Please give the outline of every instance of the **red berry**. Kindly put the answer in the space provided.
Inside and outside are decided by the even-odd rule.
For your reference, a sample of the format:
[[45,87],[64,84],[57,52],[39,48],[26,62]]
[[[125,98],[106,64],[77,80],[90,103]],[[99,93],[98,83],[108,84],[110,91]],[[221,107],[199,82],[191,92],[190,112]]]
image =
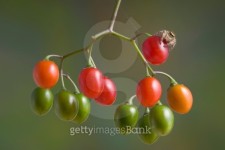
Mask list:
[[111,105],[115,102],[117,93],[116,92],[116,87],[113,81],[110,79],[106,77],[104,77],[104,88],[100,96],[99,97],[95,99],[98,103],[105,105]]
[[96,68],[91,67],[87,68],[84,68],[81,72],[79,76],[79,85],[80,89],[84,95],[88,97],[93,99],[99,97],[99,96],[102,92],[104,87],[103,76],[101,72]]
[[163,42],[160,37],[156,36],[152,36],[148,38],[144,41],[144,42],[142,46],[143,55],[144,55],[148,62],[155,65],[159,65],[165,62],[167,59],[169,55],[169,50],[168,45]]
[[37,86],[41,87],[42,88],[52,88],[58,82],[59,76],[59,70],[57,65],[52,61],[46,60],[41,60],[43,61],[39,61],[35,66],[33,70],[33,78]]
[[143,106],[147,107],[151,107],[155,105],[161,97],[162,89],[160,82],[155,78],[151,77],[146,77],[139,82],[136,90],[136,94],[138,99]]

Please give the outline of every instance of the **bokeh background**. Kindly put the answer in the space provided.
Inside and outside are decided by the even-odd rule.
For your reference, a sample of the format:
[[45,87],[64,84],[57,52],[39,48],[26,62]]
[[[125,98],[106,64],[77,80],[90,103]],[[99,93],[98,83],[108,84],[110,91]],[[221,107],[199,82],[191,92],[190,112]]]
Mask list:
[[[56,117],[53,110],[43,117],[36,116],[30,109],[30,95],[35,86],[32,77],[32,70],[35,63],[49,54],[64,54],[83,47],[85,42],[89,40],[87,33],[92,35],[98,32],[90,29],[100,22],[99,31],[105,29],[100,27],[101,23],[105,24],[111,17],[116,0],[47,0],[43,1],[37,0],[0,0],[0,125],[0,150],[22,150],[26,149],[39,150],[88,149],[97,150],[101,149],[116,150],[151,149],[196,150],[203,149],[208,150],[215,149],[220,150],[225,149],[225,111],[224,107],[225,103],[224,85],[225,81],[225,9],[225,0],[219,0],[209,1],[205,0],[190,0],[186,1],[174,0],[167,1],[159,0],[123,0],[118,18],[119,23],[128,26],[133,33],[125,33],[128,35],[140,32],[154,33],[163,29],[175,31],[177,38],[177,44],[175,49],[170,53],[170,57],[166,63],[160,66],[153,66],[154,69],[161,70],[174,76],[178,82],[183,83],[192,90],[194,98],[193,110],[188,114],[183,116],[175,114],[175,126],[170,135],[163,137],[156,143],[152,145],[146,145],[141,142],[136,135],[124,136],[120,135],[112,136],[100,134],[90,136],[82,134],[70,136],[69,129],[78,125],[68,122],[63,122]],[[128,82],[122,85],[118,83],[118,78],[122,78],[135,83],[144,77],[145,69],[140,59],[133,53],[134,49],[130,48],[127,53],[122,59],[127,61],[132,58],[131,66],[124,70],[111,72],[107,64],[121,57],[122,52],[127,50],[120,40],[113,37],[107,36],[99,42],[99,46],[94,48],[94,57],[96,63],[105,74],[117,81],[117,86],[121,90],[118,94],[116,105],[128,99],[132,90],[135,91],[135,86],[130,86]],[[100,116],[106,114],[113,116],[111,107],[104,109],[92,102],[92,111],[89,119],[84,126],[114,127],[112,118],[105,119]],[[65,64],[65,69],[75,81],[80,71],[86,64],[85,55],[79,54],[68,59]],[[165,93],[169,83],[164,77],[159,77],[164,89],[162,100],[166,105]],[[124,30],[117,24],[115,29],[124,34]],[[60,83],[53,89],[54,93],[60,90]],[[116,70],[118,63],[110,66],[112,70]],[[143,41],[144,37],[139,38],[139,45]],[[108,61],[105,64],[103,58]],[[66,84],[70,89],[70,83]],[[130,23],[126,24],[130,18]],[[142,110],[140,106],[140,115]],[[97,111],[101,112],[96,115]]]

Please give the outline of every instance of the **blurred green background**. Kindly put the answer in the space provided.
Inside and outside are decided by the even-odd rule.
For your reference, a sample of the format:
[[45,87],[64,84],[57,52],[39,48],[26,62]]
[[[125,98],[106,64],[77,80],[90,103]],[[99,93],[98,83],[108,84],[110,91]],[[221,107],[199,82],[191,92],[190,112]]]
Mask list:
[[[30,110],[30,95],[35,86],[32,77],[32,70],[35,63],[49,54],[64,54],[84,46],[84,39],[88,41],[87,33],[94,25],[110,19],[116,0],[47,0],[43,1],[37,0],[0,0],[0,92],[0,150],[20,150],[24,149],[41,150],[55,150],[90,149],[94,150],[105,149],[109,150],[140,149],[151,149],[196,150],[203,149],[208,150],[215,149],[220,150],[225,149],[225,111],[224,107],[225,103],[224,85],[225,81],[225,45],[225,0],[208,1],[202,0],[190,0],[186,1],[174,0],[167,1],[159,0],[123,0],[117,21],[125,24],[131,17],[133,21],[129,25],[134,31],[154,33],[163,29],[175,31],[177,38],[177,44],[166,63],[161,66],[153,66],[154,69],[161,70],[174,76],[178,82],[183,83],[193,91],[194,103],[192,111],[187,115],[175,115],[175,125],[171,134],[165,137],[160,138],[158,142],[152,145],[145,145],[134,135],[124,136],[120,135],[112,136],[100,134],[90,136],[81,134],[70,137],[69,129],[78,125],[68,122],[60,121],[55,115],[53,110],[44,117],[38,117]],[[106,64],[102,63],[100,58],[104,58],[110,62],[119,57],[124,49],[119,40],[110,36],[101,40],[99,48],[94,49],[94,53],[100,52],[94,58],[97,64],[103,72],[112,78],[125,78],[137,83],[144,76],[145,70],[141,60],[136,56],[132,64],[129,68],[119,72],[104,72],[106,69],[110,70]],[[86,64],[85,56],[81,54],[67,60],[65,64],[65,70],[76,80],[80,71]],[[89,119],[84,125],[89,126],[114,127],[113,119],[103,119],[93,114],[99,107],[95,106]],[[126,93],[127,89],[136,89],[127,85],[117,84],[117,87],[125,90],[118,93],[117,105],[132,96]],[[160,77],[164,90],[162,101],[166,104],[165,95],[169,83],[164,77]],[[133,53],[127,53],[122,60],[128,60],[133,57]],[[60,88],[60,83],[53,90],[55,94]],[[124,33],[120,26],[115,25],[119,32]],[[109,66],[115,70],[119,65]],[[143,41],[143,37],[139,39],[139,45]],[[92,36],[98,31],[91,31]],[[135,51],[131,47],[128,51]],[[109,113],[105,110],[102,114]]]

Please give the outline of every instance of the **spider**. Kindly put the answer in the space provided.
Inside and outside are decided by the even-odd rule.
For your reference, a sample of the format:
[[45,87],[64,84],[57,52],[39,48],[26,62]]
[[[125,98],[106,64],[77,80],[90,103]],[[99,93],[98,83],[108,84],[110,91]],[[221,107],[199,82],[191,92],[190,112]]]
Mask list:
[[176,39],[175,34],[171,31],[163,30],[158,32],[154,35],[161,37],[159,38],[161,38],[161,42],[163,42],[167,44],[170,50],[171,50],[175,47],[176,43]]

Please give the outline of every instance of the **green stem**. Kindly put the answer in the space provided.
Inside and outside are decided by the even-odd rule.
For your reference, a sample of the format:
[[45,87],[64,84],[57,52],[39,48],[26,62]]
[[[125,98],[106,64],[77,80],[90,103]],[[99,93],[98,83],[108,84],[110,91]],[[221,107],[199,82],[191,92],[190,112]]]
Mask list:
[[60,72],[60,77],[62,85],[62,87],[65,91],[66,89],[63,77],[63,69],[62,71],[63,65],[63,59],[64,61],[63,57],[60,62],[59,68]]
[[62,59],[64,59],[73,55],[75,55],[82,52],[86,50],[86,48],[81,48],[83,49],[76,50],[69,53],[65,55],[64,55]]
[[105,30],[101,32],[96,34],[97,35],[92,36],[93,42],[91,43],[94,43],[94,41],[100,39],[102,37],[111,33],[109,29]]
[[133,101],[136,97],[136,95],[134,95],[131,97],[130,98],[127,102],[128,102],[128,104],[132,105],[133,103]]
[[141,58],[145,65],[146,65],[150,72],[151,76],[154,76],[154,72],[152,68],[150,66],[143,55],[136,43],[135,40],[132,40],[131,42],[135,48],[135,49]]
[[117,32],[114,32],[114,30],[111,34],[119,38],[127,41],[131,41],[132,40],[128,37],[121,34]]
[[44,58],[47,60],[48,60],[53,57],[57,58],[61,58],[60,59],[64,56],[57,55],[51,54],[53,55],[49,55]]
[[117,16],[120,6],[121,2],[121,0],[118,0],[116,5],[115,8],[112,19],[111,23],[109,27],[109,29],[112,33],[114,26]]
[[177,81],[170,75],[164,72],[158,71],[154,71],[155,74],[161,74],[169,78],[170,79],[170,83],[173,85],[177,84]]
[[92,53],[93,43],[91,44],[90,45],[88,49],[88,65],[94,67],[96,67],[94,64],[92,57]]
[[63,74],[63,76],[65,76],[72,84],[73,85],[75,90],[75,94],[81,93],[80,92],[74,81],[72,80],[68,74]]
[[149,37],[149,36],[153,36],[152,35],[148,33],[144,33],[145,35]]
[[148,66],[146,64],[146,76],[151,76],[149,70]]
[[[59,66],[60,73],[60,77],[62,85],[62,87],[65,91],[66,89],[63,76],[63,68],[62,70],[63,66],[63,63],[65,59],[73,55],[83,52],[83,51],[87,49],[78,49],[80,50],[76,50],[67,54],[63,56],[60,56],[61,60]],[[46,56],[50,58],[51,57],[56,56],[54,55],[48,55],[50,56]],[[58,56],[60,55],[55,55]]]
[[94,61],[92,57],[90,57],[90,60],[94,68],[96,68],[95,62]]

